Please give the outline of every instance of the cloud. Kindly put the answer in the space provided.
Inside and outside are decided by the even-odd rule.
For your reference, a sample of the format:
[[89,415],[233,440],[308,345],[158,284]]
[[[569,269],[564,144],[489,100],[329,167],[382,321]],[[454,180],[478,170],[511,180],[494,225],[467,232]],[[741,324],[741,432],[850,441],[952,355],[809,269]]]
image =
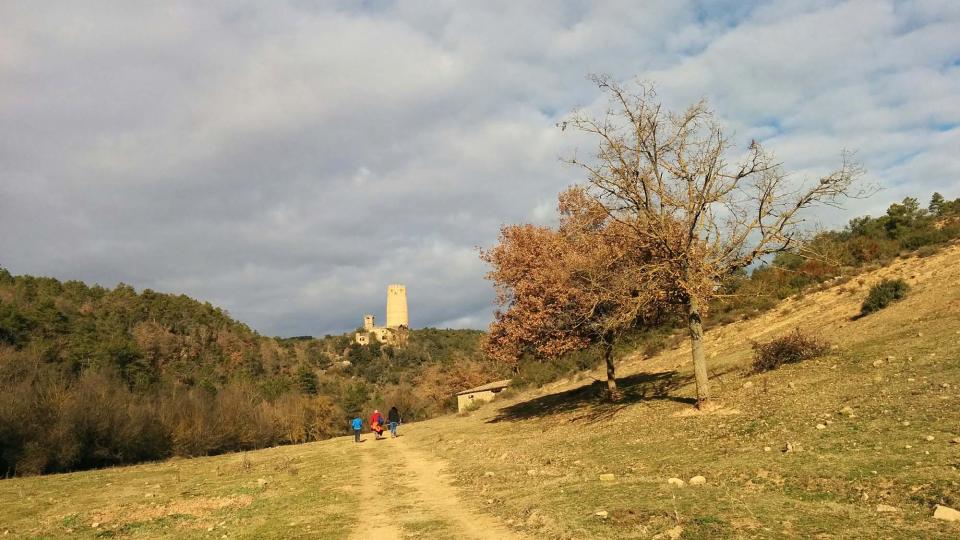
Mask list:
[[803,179],[834,167],[842,148],[855,149],[873,177],[888,188],[879,198],[853,203],[846,214],[823,212],[817,218],[836,225],[861,212],[882,210],[891,200],[938,190],[959,197],[960,41],[955,32],[960,14],[956,2],[656,2],[567,2],[560,4],[384,1],[307,3],[105,3],[101,5],[6,3],[0,9],[0,212],[0,263],[11,271],[185,293],[215,303],[265,334],[296,335],[342,332],[357,327],[364,312],[383,313],[387,283],[406,282],[414,326],[483,327],[490,318],[492,292],[474,248],[493,244],[502,222],[551,222],[556,193],[580,177],[557,159],[578,148],[589,153],[591,143],[553,126],[573,108],[599,106],[599,96],[584,75],[597,72],[656,81],[660,95],[675,107],[706,96],[743,143],[758,137]]

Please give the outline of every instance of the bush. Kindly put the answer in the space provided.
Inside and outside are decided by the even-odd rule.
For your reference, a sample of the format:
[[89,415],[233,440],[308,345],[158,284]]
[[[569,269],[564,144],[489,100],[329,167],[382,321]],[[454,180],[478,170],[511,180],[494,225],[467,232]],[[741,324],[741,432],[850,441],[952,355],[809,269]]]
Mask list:
[[782,364],[795,363],[822,355],[827,352],[829,348],[828,344],[815,337],[804,334],[799,328],[793,332],[765,343],[753,343],[754,356],[753,367],[756,372],[763,372],[779,368]]
[[894,280],[883,280],[871,288],[866,299],[862,305],[861,310],[861,317],[874,312],[886,307],[893,302],[903,299],[906,295],[909,289],[908,283],[901,279]]

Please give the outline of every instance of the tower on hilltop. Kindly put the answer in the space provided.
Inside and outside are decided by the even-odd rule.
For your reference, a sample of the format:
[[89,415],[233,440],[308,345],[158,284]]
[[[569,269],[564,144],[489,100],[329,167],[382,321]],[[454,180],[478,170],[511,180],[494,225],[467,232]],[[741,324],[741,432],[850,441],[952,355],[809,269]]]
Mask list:
[[386,313],[386,327],[391,328],[402,327],[409,327],[407,300],[405,286],[401,284],[392,284],[388,286],[387,294]]

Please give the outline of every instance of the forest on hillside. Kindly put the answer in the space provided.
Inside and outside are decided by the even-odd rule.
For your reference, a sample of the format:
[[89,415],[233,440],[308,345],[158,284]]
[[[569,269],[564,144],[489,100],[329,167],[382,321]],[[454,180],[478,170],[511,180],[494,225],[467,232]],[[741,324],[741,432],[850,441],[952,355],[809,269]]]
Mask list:
[[[518,384],[537,385],[598,364],[596,349],[573,352],[549,363],[528,355],[513,366],[498,365],[480,353],[481,330],[412,330],[406,346],[356,345],[350,335],[285,338],[263,337],[214,306],[184,296],[137,290],[123,283],[112,289],[49,278],[13,275],[0,268],[0,428],[0,476],[68,471],[180,456],[195,456],[317,440],[345,433],[350,414],[397,405],[408,420],[419,420],[454,410],[454,392],[512,374]],[[925,207],[912,197],[891,205],[883,216],[855,218],[844,229],[817,233],[800,250],[782,254],[749,272],[738,272],[723,283],[724,294],[712,303],[706,324],[717,325],[750,317],[807,288],[881,264],[908,253],[923,257],[960,235],[960,199],[950,201],[936,193]],[[681,325],[668,317],[661,325],[631,335],[620,344],[621,351],[638,349],[650,354],[671,343]]]
[[261,336],[214,306],[180,295],[163,294],[122,284],[112,289],[43,277],[15,276],[0,268],[0,411],[0,476],[68,471],[180,456],[195,456],[317,440],[346,432],[348,416],[396,404],[408,420],[427,418],[452,409],[455,392],[498,376],[496,367],[481,361],[478,352],[480,331],[423,329],[411,331],[406,347],[358,346],[348,335],[281,339]]

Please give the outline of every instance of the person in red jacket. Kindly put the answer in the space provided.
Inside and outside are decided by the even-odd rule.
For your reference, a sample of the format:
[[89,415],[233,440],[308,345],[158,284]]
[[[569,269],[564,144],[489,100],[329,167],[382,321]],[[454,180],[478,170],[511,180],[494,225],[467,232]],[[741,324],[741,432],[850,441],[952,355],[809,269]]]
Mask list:
[[375,433],[376,439],[381,439],[384,430],[383,423],[384,423],[383,418],[379,410],[374,410],[370,420],[371,430]]

